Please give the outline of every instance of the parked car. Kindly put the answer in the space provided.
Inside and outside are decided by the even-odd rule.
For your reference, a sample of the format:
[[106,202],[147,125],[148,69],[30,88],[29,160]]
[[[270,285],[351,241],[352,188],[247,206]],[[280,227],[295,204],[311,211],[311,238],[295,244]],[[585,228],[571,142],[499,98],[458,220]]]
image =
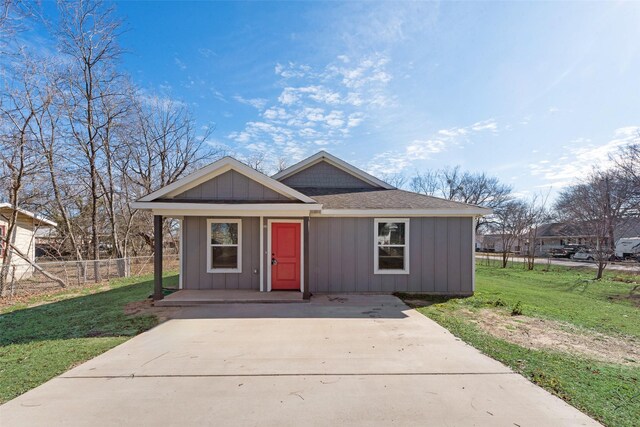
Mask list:
[[571,245],[566,245],[561,248],[554,248],[549,251],[550,255],[555,258],[571,258],[575,253],[584,248],[583,246],[579,245],[569,244]]
[[595,260],[595,256],[590,250],[582,248],[573,254],[572,254],[570,258],[574,260],[583,261],[591,261]]

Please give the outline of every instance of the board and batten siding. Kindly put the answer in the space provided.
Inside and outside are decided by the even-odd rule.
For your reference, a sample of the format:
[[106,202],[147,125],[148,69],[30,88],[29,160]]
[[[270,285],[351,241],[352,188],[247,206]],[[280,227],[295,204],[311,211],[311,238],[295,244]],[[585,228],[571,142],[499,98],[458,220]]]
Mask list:
[[321,161],[298,172],[280,181],[284,184],[296,188],[307,188],[311,187],[324,188],[376,188],[368,183],[359,179],[351,174],[344,171],[326,162]]
[[257,182],[234,170],[230,170],[218,176],[196,186],[182,193],[175,196],[173,200],[238,200],[267,202],[272,201],[288,201],[289,199],[285,196]]
[[183,264],[183,289],[260,289],[260,280],[259,217],[242,217],[242,273],[207,273],[207,218],[224,218],[222,217],[186,217],[182,220],[184,241]]
[[[309,290],[313,293],[334,293],[373,292],[380,293],[407,292],[460,295],[468,295],[473,293],[474,250],[472,241],[473,219],[468,217],[410,217],[410,274],[374,274],[374,217],[311,217],[309,237]],[[242,273],[207,273],[207,217],[184,217],[183,289],[249,289],[260,290],[260,250],[259,245],[260,217],[242,217]],[[266,269],[270,268],[266,226],[269,218],[264,217],[264,277],[266,290]]]
[[311,292],[324,293],[367,292],[420,292],[438,294],[471,294],[473,290],[473,247],[472,239],[473,219],[465,217],[410,217],[410,274],[374,274],[374,218],[311,217],[310,222],[310,248],[309,279]]
[[[12,244],[33,261],[35,260],[35,236],[34,231],[35,227],[31,218],[19,214],[14,232],[14,239]],[[33,272],[33,267],[27,261],[23,259],[14,252],[12,256],[11,265],[9,272],[9,278],[15,270],[15,280],[20,280],[25,279],[31,276]],[[0,226],[4,226],[7,233],[8,231],[8,221],[0,218]],[[0,265],[2,265],[2,259],[0,256]],[[4,215],[10,215],[10,212]]]

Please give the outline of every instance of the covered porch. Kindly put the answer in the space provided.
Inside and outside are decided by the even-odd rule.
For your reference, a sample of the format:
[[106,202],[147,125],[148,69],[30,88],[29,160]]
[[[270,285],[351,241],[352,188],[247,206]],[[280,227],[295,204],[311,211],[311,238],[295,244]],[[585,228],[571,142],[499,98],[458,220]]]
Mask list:
[[[154,215],[154,286],[153,299],[156,306],[183,306],[226,303],[283,303],[308,301],[310,297],[309,286],[309,212],[296,212],[294,217],[290,211],[279,216],[277,211],[266,216],[251,216],[253,212],[232,212],[238,221],[244,223],[247,232],[244,237],[240,234],[240,240],[244,239],[246,248],[255,247],[253,258],[258,258],[258,264],[251,264],[245,252],[243,275],[236,271],[223,274],[214,274],[210,271],[199,271],[194,275],[193,260],[206,254],[206,258],[211,258],[211,253],[190,243],[185,230],[191,230],[190,238],[194,231],[206,236],[206,231],[194,226],[203,218],[220,218],[220,213],[216,211],[214,207],[206,217],[199,211],[197,216],[187,214],[183,216],[172,213],[165,215]],[[284,224],[294,224],[298,228],[300,246],[298,251],[295,290],[280,290],[276,288],[272,270],[275,265],[283,265],[282,259],[278,256],[275,260],[272,245],[272,226]],[[167,295],[163,282],[163,248],[164,220],[168,217],[180,220],[180,257],[179,286],[177,291]],[[219,284],[220,288],[207,288],[210,279]],[[252,288],[247,289],[246,277],[250,278]],[[227,277],[226,287],[220,280],[224,280],[223,275]],[[254,224],[256,228],[250,233],[250,224]],[[187,223],[191,224],[190,228],[186,228]],[[223,221],[235,221],[230,218]],[[244,251],[239,247],[239,254]]]

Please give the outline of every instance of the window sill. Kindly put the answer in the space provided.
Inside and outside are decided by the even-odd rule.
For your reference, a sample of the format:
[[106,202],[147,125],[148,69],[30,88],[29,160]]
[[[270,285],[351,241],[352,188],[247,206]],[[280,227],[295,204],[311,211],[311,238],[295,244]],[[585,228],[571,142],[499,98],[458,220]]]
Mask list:
[[237,274],[242,273],[242,269],[209,269],[208,268],[207,273],[218,274]]
[[375,270],[373,275],[408,275],[411,273],[407,270]]

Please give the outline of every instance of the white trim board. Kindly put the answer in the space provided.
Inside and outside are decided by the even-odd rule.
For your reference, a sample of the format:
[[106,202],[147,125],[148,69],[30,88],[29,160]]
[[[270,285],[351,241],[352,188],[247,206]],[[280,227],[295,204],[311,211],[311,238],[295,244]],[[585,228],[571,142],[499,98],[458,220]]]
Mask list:
[[183,289],[184,265],[184,258],[183,254],[184,250],[184,220],[181,218],[178,219],[180,226],[180,231],[179,264],[180,264],[179,269],[179,289]]
[[[304,220],[298,219],[267,219],[267,254],[271,252],[272,238],[272,223],[300,223],[300,244],[301,242],[300,251],[301,255],[300,258],[301,265],[300,270],[300,292],[304,293],[305,286],[304,277],[304,243],[305,245],[304,236]],[[271,264],[269,260],[267,263],[267,291],[271,292]],[[268,258],[270,261],[270,256]]]
[[164,197],[170,198],[218,176],[230,170],[234,170],[239,173],[293,200],[298,200],[305,203],[316,203],[313,199],[255,170],[241,162],[231,157],[227,156],[180,179],[170,184],[139,199],[138,202],[150,202],[159,198]]
[[357,178],[374,186],[389,189],[394,189],[396,188],[387,183],[346,162],[331,154],[325,151],[321,151],[293,165],[286,169],[275,174],[272,178],[279,181],[295,174],[322,161],[324,161],[348,173]]
[[265,265],[264,262],[265,258],[264,235],[264,217],[260,215],[259,220],[259,234],[260,256],[259,255],[260,263],[259,275],[260,279],[260,291],[263,292],[265,291],[264,274]]
[[311,213],[311,216],[346,216],[361,217],[384,216],[428,216],[451,217],[475,217],[479,215],[487,215],[493,212],[491,209],[477,207],[479,208],[457,209],[323,209],[318,213]]

